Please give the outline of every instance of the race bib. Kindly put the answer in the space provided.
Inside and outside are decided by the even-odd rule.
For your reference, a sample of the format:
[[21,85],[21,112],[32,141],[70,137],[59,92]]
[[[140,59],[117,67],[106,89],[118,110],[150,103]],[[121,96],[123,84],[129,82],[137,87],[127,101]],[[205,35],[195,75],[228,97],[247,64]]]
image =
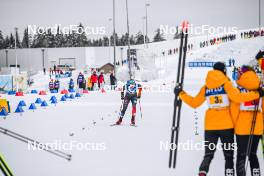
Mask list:
[[225,91],[223,86],[221,86],[221,87],[213,89],[206,89],[206,97],[207,103],[209,108],[221,108],[229,106],[229,100],[227,95]]
[[[240,110],[248,111],[252,111],[256,110],[256,106],[258,106],[258,110],[261,110],[262,104],[262,98],[258,100],[255,100],[247,102],[242,102],[240,105]],[[239,92],[245,92],[243,93],[249,92],[247,89],[240,87],[237,88],[241,91]]]

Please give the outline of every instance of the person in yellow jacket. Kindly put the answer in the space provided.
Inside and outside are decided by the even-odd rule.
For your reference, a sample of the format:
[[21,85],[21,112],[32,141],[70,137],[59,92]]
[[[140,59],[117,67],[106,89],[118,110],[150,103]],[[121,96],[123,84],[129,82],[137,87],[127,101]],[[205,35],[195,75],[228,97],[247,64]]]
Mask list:
[[245,93],[240,93],[237,88],[233,87],[232,83],[226,75],[226,69],[225,64],[221,62],[216,62],[213,67],[214,69],[208,72],[205,85],[201,89],[199,93],[194,97],[188,95],[185,91],[181,91],[181,88],[175,91],[179,93],[179,96],[181,100],[193,108],[196,108],[203,104],[206,100],[208,105],[208,109],[205,116],[205,132],[204,136],[205,140],[205,154],[202,162],[199,169],[199,176],[206,176],[209,170],[209,166],[214,156],[219,137],[223,145],[223,149],[225,160],[225,176],[234,176],[234,163],[233,159],[235,146],[234,143],[234,123],[231,116],[230,109],[230,102],[232,101],[237,103],[254,100],[259,98],[260,94],[258,91],[253,91]]
[[[257,153],[259,142],[263,134],[263,113],[264,103],[262,103],[262,98],[256,100],[239,103],[233,102],[231,104],[231,111],[235,124],[235,131],[237,144],[238,148],[237,155],[237,161],[236,166],[237,176],[245,176],[246,174],[245,165],[247,154],[249,139],[251,133],[253,134],[251,149],[249,156],[249,160],[251,168],[251,176],[260,176],[260,168]],[[249,66],[242,66],[238,73],[238,80],[236,81],[240,92],[248,92],[253,90],[257,90],[260,86],[260,80],[254,70],[254,69]],[[256,111],[256,107],[258,110],[256,117],[256,121],[254,131],[253,130],[253,121],[254,111]]]
[[92,85],[91,76],[89,76],[87,82],[87,86],[88,90],[91,90],[92,89]]

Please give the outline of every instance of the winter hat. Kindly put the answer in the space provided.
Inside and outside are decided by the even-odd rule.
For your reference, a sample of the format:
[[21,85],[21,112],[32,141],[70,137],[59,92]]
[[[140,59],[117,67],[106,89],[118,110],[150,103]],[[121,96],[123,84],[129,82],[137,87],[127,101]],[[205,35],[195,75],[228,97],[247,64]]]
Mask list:
[[252,67],[247,65],[243,65],[238,71],[239,75],[241,75],[246,72],[248,71],[252,71],[255,72],[255,71]]
[[222,62],[216,62],[213,66],[213,68],[214,70],[218,70],[224,73],[225,75],[226,73],[226,67],[224,63]]
[[264,50],[260,50],[257,54],[255,58],[257,59],[255,60],[264,59]]

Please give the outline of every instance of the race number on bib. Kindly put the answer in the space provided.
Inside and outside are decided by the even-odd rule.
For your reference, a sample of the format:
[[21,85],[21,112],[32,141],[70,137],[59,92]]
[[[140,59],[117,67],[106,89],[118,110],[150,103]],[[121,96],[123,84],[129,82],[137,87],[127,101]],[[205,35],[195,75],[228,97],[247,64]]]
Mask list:
[[206,89],[206,95],[207,103],[209,108],[220,108],[229,106],[229,100],[227,95],[225,91],[223,86],[213,89]]
[[217,95],[215,96],[210,96],[210,104],[219,104],[223,103],[223,99],[221,95]]

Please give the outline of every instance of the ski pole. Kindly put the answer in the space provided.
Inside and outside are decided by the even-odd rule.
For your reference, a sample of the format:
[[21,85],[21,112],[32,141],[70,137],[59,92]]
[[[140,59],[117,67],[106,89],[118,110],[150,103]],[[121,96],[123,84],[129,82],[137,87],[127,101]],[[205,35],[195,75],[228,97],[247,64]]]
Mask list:
[[5,176],[13,176],[13,174],[8,166],[1,155],[0,156],[0,168]]
[[252,144],[253,142],[254,132],[256,124],[257,114],[258,114],[259,102],[260,99],[257,100],[259,101],[253,101],[255,102],[255,106],[253,116],[251,127],[249,139],[247,147],[246,158],[247,156],[246,161],[246,162],[245,173],[246,173],[248,167],[250,154],[251,154]]
[[123,108],[124,100],[121,101],[120,112],[121,112]]
[[143,118],[142,109],[141,103],[141,99],[139,99],[139,105],[141,117],[141,120]]
[[65,153],[59,150],[53,149],[51,147],[41,143],[37,141],[24,136],[9,130],[4,128],[0,127],[0,133],[2,133],[8,136],[23,142],[29,144],[33,145],[34,144],[38,144],[36,145],[41,146],[41,149],[59,157],[63,158],[69,161],[71,160],[72,155]]

